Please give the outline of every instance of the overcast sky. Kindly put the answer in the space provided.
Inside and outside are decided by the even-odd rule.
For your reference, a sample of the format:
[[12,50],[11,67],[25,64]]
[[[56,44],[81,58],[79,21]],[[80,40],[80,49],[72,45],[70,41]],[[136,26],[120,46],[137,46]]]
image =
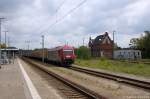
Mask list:
[[[140,37],[144,30],[150,30],[150,13],[149,9],[150,5],[150,0],[0,0],[0,17],[4,17],[6,18],[2,23],[2,31],[7,30],[9,31],[8,35],[10,38],[11,45],[21,48],[27,48],[27,43],[24,41],[30,41],[30,48],[41,48],[41,35],[45,35],[45,46],[48,48],[66,44],[68,42],[69,45],[78,46],[83,44],[83,39],[85,39],[85,45],[87,45],[90,36],[93,38],[99,35],[105,33],[103,32],[108,31],[111,38],[113,30],[115,30],[115,40],[119,46],[124,47],[128,47],[129,42],[131,38]],[[4,33],[2,33],[3,42],[4,40]]]

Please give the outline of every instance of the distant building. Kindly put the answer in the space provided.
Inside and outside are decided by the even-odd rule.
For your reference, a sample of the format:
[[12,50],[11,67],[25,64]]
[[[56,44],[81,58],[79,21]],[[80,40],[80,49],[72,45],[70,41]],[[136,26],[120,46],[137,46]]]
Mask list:
[[1,56],[0,60],[0,64],[7,64],[13,62],[11,60],[12,58],[14,63],[14,58],[17,56],[19,49],[18,49],[15,47],[6,47],[8,48],[4,48],[0,50],[0,56]]
[[19,49],[15,47],[9,47],[1,49],[1,51],[2,57],[7,55],[7,57],[12,57],[14,53],[15,57],[18,53]]
[[118,50],[114,51],[114,59],[123,59],[132,60],[141,59],[142,58],[141,53],[141,51],[140,50],[126,49],[121,49],[123,50]]
[[89,40],[89,45],[91,52],[91,56],[96,57],[102,57],[113,58],[113,42],[110,38],[107,32],[106,32],[102,35],[100,35],[95,38],[96,39],[91,39],[91,36]]

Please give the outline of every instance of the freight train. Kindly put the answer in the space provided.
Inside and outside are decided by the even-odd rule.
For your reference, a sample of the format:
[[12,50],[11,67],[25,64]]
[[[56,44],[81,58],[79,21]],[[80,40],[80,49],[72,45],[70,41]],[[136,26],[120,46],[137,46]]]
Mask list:
[[69,66],[74,63],[76,56],[74,52],[74,48],[70,46],[66,45],[62,46],[59,46],[51,49],[47,49],[41,50],[42,49],[38,50],[26,50],[22,51],[22,56],[33,58],[37,59],[42,60],[43,56],[44,58],[44,60],[47,61],[55,63],[59,63],[64,66]]

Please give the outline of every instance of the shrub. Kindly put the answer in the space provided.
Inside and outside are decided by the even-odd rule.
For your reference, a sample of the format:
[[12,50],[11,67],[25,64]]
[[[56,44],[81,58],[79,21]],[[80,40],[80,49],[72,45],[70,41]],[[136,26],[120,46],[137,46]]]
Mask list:
[[85,46],[80,46],[77,50],[76,48],[75,54],[76,52],[77,58],[82,59],[90,59],[91,57],[89,48],[88,48]]

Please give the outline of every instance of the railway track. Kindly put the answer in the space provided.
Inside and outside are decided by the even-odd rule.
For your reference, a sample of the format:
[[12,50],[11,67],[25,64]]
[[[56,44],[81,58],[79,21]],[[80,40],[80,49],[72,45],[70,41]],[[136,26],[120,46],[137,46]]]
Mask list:
[[50,76],[51,76],[56,79],[55,82],[56,80],[60,82],[58,83],[60,84],[56,85],[60,87],[58,89],[69,99],[106,99],[106,98],[93,91],[90,90],[84,87],[69,80],[65,78],[64,78],[57,74],[53,72],[52,72],[45,68],[45,66],[41,66],[41,64],[39,64],[28,59],[24,58],[23,60],[37,68],[46,73]]
[[81,68],[79,67],[73,66],[69,68],[69,69],[84,73],[92,75],[99,77],[101,77],[116,81],[120,83],[122,83],[138,87],[144,89],[148,90],[149,92],[150,90],[150,82],[140,80],[126,77],[125,76],[121,76],[113,74],[101,72],[88,69]]

